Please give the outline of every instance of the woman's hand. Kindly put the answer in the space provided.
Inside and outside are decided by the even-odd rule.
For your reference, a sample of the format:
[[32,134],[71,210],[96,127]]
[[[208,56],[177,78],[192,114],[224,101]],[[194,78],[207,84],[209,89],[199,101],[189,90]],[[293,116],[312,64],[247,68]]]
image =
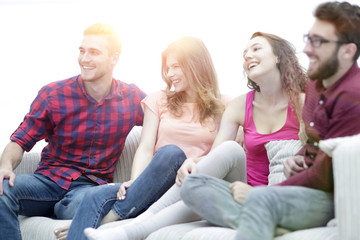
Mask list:
[[196,163],[201,159],[199,158],[187,158],[177,172],[176,180],[176,184],[179,186],[181,186],[183,181],[186,176],[192,173],[196,173],[197,171]]
[[240,181],[235,181],[229,185],[229,187],[232,193],[233,199],[238,203],[242,205],[247,195],[253,187],[247,184]]
[[129,180],[129,181],[122,183],[117,194],[117,200],[124,200],[126,196],[126,189],[130,187],[134,180]]

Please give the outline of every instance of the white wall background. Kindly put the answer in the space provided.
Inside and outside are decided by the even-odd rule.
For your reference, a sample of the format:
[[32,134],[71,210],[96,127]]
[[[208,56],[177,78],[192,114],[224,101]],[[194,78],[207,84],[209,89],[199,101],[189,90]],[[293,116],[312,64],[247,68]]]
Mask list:
[[[122,36],[123,50],[114,74],[115,77],[129,83],[135,83],[147,93],[165,87],[160,75],[161,63],[161,53],[169,43],[185,35],[199,37],[205,42],[212,56],[218,75],[222,92],[234,96],[239,95],[248,91],[242,70],[242,53],[245,45],[254,31],[262,31],[276,34],[292,42],[295,46],[302,64],[307,67],[307,58],[302,52],[303,44],[302,35],[308,31],[314,20],[312,14],[316,6],[325,0],[300,1],[280,0],[160,0],[0,0],[0,114],[0,152],[7,143],[11,134],[18,126],[27,112],[32,101],[41,87],[47,83],[77,75],[79,71],[77,60],[79,45],[82,39],[83,29],[96,22],[106,22],[116,27]],[[350,0],[350,2],[360,4],[360,0]],[[44,143],[39,143],[35,148],[40,149]]]

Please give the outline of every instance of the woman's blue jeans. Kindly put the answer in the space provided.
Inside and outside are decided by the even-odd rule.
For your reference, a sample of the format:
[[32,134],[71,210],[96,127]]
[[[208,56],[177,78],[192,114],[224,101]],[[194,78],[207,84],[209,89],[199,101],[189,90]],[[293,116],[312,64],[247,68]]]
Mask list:
[[76,212],[71,224],[68,234],[67,240],[75,239],[78,240],[86,238],[82,231],[88,227],[98,228],[105,215],[112,209],[121,219],[131,218],[135,217],[143,212],[153,203],[157,200],[174,184],[177,171],[187,157],[181,149],[174,145],[167,145],[158,149],[148,166],[132,184],[127,190],[125,201],[116,200],[116,196],[121,184],[122,183],[113,183],[95,187],[90,190],[85,196]]
[[67,190],[63,189],[50,179],[40,174],[25,174],[16,176],[14,187],[10,187],[6,178],[3,183],[4,192],[0,197],[0,240],[21,240],[21,236],[19,226],[18,215],[33,216],[41,216],[54,217],[60,219],[70,219],[72,218],[86,191],[91,187],[97,186],[97,184],[86,177],[82,176],[72,182],[71,187]]

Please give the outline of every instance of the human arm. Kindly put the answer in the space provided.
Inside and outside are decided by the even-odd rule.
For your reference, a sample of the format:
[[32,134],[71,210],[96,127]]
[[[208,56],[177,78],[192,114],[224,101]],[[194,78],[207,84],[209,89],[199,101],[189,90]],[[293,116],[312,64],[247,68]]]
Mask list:
[[233,198],[237,203],[242,204],[244,201],[247,195],[251,190],[253,187],[243,182],[239,181],[236,181],[228,185],[232,193]]
[[14,142],[9,142],[11,143],[8,143],[3,152],[0,161],[0,195],[4,194],[3,193],[3,183],[4,179],[9,179],[9,185],[13,187],[16,175],[13,171],[18,165],[21,162],[24,151],[18,144]]
[[[245,110],[245,102],[244,104],[245,98],[241,96],[234,99],[228,106],[223,114],[221,121],[219,130],[213,144],[211,150],[223,142],[227,140],[235,140],[238,132],[239,127],[243,122],[243,118],[244,114],[241,109]],[[192,173],[196,173],[197,169],[196,164],[203,158],[187,158],[177,172],[176,183],[181,186],[183,179],[188,175]]]
[[[345,88],[346,90],[337,95],[327,99],[324,104],[318,104],[319,100],[316,98],[304,106],[304,111],[306,118],[304,118],[306,128],[309,138],[308,142],[301,151],[305,157],[305,161],[309,167],[285,180],[279,185],[294,185],[301,186],[328,191],[333,191],[332,163],[332,159],[317,147],[319,140],[339,137],[344,136],[349,136],[360,132],[360,125],[358,125],[360,109],[360,99],[358,93],[351,88]],[[319,137],[315,134],[320,131],[323,135]],[[316,96],[316,93],[310,94],[307,96]]]
[[129,181],[123,183],[120,188],[118,194],[118,199],[122,200],[125,199],[126,190],[139,175],[140,175],[150,162],[153,156],[155,144],[156,143],[157,133],[159,125],[159,118],[149,107],[145,106],[143,127],[142,130],[140,142],[134,157],[131,173],[131,177]]
[[230,140],[239,140],[244,137],[240,135],[244,133],[242,127],[244,123],[245,111],[246,95],[241,95],[233,100],[227,107],[224,112],[220,123],[220,127],[211,149],[213,149],[220,144],[225,141]]
[[294,156],[292,156],[286,159],[286,160],[284,163],[284,171],[283,169],[286,178],[288,178],[302,171],[307,168],[308,168],[307,164],[305,162],[304,156],[298,155]]

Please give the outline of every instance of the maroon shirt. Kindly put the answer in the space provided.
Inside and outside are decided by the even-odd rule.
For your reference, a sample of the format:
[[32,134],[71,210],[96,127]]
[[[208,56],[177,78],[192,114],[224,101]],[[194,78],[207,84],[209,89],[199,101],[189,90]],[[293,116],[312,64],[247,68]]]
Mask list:
[[278,185],[294,185],[307,187],[332,192],[333,190],[333,183],[332,160],[329,156],[319,149],[318,144],[319,140],[354,135],[360,133],[360,70],[356,62],[346,74],[328,89],[324,89],[320,81],[309,81],[307,85],[305,103],[303,109],[303,118],[305,125],[307,134],[309,138],[305,146],[301,149],[297,155],[304,155],[305,161],[309,168],[287,179]]

